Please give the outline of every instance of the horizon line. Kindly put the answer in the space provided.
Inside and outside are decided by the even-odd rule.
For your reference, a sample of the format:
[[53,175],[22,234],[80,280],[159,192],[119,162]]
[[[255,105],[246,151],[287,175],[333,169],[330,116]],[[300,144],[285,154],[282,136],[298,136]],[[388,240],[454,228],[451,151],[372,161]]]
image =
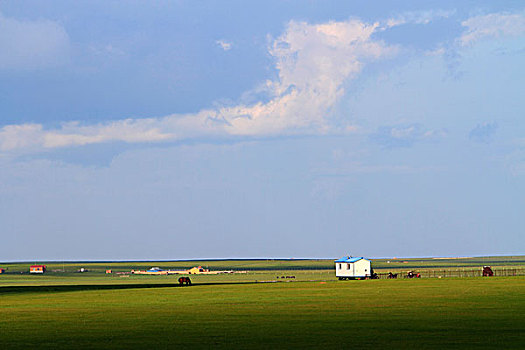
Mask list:
[[[3,264],[43,262],[50,263],[129,263],[134,262],[138,263],[153,262],[182,262],[205,261],[252,261],[269,260],[290,261],[297,260],[301,261],[314,260],[331,260],[335,258],[319,257],[293,257],[289,258],[277,257],[251,257],[249,258],[201,258],[179,259],[157,259],[121,260],[38,260],[14,260],[0,261]],[[497,257],[501,258],[510,257],[525,257],[525,255],[518,254],[520,255],[494,255],[472,256],[422,256],[400,257],[367,257],[367,259],[378,260],[385,260],[389,259],[393,260],[414,259],[463,259],[486,258]]]

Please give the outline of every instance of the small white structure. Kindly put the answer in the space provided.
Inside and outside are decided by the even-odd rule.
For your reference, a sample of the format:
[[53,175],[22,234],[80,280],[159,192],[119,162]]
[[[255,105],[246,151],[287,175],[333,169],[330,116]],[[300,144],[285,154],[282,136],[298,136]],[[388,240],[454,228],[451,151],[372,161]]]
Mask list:
[[344,257],[335,261],[336,272],[336,276],[339,280],[348,279],[353,279],[370,278],[372,274],[371,262],[363,257]]

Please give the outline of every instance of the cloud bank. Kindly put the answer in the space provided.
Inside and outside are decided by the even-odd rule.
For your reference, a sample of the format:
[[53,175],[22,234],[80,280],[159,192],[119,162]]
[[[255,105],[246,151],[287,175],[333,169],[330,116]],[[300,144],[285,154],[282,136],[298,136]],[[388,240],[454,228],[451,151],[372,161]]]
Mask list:
[[128,119],[92,125],[83,125],[79,122],[63,124],[60,128],[48,130],[39,124],[7,125],[0,129],[0,151],[28,150],[33,151],[114,141],[131,142],[152,142],[189,139],[211,135],[220,136],[253,136],[329,132],[333,127],[330,122],[330,110],[344,93],[344,83],[357,75],[368,61],[392,55],[397,50],[371,38],[378,27],[378,23],[369,24],[353,19],[345,22],[332,22],[314,25],[303,22],[290,22],[285,32],[271,43],[268,53],[274,57],[279,79],[266,81],[260,89],[268,96],[267,101],[249,105],[243,104],[201,111],[195,114],[166,116],[158,118]]
[[[375,38],[373,34],[407,22],[427,23],[434,18],[445,18],[452,14],[447,12],[434,12],[421,16],[409,15],[379,23],[367,23],[357,19],[317,24],[295,21],[289,22],[283,34],[269,43],[268,52],[274,59],[277,78],[265,82],[255,90],[267,98],[252,104],[240,104],[203,110],[193,114],[175,114],[156,118],[126,119],[84,126],[81,122],[66,123],[57,128],[47,129],[41,124],[6,125],[0,128],[0,152],[23,153],[75,146],[112,142],[138,143],[176,141],[207,137],[265,136],[286,135],[325,134],[347,132],[357,128],[348,121],[337,121],[333,114],[338,102],[345,93],[345,86],[359,75],[363,68],[372,61],[395,56],[399,49]],[[518,35],[525,32],[525,17],[520,14],[503,14],[499,13],[469,18],[461,24],[467,29],[458,40],[461,46],[471,45],[484,38],[506,35]],[[17,22],[0,16],[0,26],[22,34],[41,31],[53,39],[47,40],[49,52],[68,45],[67,33],[54,22]],[[394,145],[410,143],[426,137],[422,129],[414,128],[409,136],[397,135],[397,128],[382,128],[374,136],[377,141]],[[18,50],[21,56],[33,57],[31,52],[25,52],[22,45]],[[231,49],[230,43],[219,41],[219,45],[225,50]],[[7,45],[5,34],[0,34],[0,47]],[[0,66],[12,64],[4,58],[0,58]],[[39,35],[27,34],[33,41]]]

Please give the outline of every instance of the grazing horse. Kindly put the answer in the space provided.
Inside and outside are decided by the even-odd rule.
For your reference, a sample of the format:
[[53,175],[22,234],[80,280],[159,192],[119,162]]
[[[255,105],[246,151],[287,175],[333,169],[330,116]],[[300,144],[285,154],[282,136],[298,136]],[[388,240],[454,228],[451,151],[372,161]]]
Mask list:
[[397,279],[398,275],[397,273],[395,274],[394,274],[391,272],[389,272],[388,277],[388,279]]
[[192,284],[190,278],[188,277],[180,277],[178,280],[178,281],[181,286],[185,284],[187,285],[191,285]]

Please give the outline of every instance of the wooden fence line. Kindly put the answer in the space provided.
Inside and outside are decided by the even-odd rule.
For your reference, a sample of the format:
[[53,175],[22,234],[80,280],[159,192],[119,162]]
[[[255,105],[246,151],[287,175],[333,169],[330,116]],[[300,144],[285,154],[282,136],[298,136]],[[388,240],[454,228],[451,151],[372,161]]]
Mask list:
[[[483,268],[478,268],[476,269],[431,269],[419,270],[415,269],[411,271],[415,274],[419,273],[421,278],[436,278],[459,277],[482,277],[483,273]],[[504,267],[491,268],[495,276],[505,277],[508,276],[525,276],[525,267],[514,267],[510,268]],[[402,271],[396,270],[391,273],[397,274],[397,278],[407,278],[408,271]],[[389,279],[389,273],[381,272],[377,274],[380,279]]]

